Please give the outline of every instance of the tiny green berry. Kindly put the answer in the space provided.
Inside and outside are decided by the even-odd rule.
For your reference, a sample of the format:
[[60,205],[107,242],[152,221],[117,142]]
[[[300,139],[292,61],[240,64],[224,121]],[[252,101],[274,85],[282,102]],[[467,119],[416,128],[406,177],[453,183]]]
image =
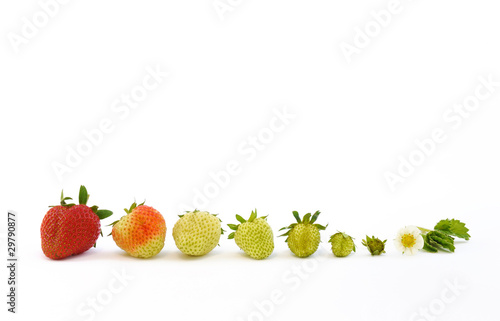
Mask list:
[[333,254],[338,257],[344,257],[348,256],[351,252],[356,251],[355,245],[352,237],[342,232],[335,233],[337,234],[332,235],[329,241],[331,243],[332,249]]

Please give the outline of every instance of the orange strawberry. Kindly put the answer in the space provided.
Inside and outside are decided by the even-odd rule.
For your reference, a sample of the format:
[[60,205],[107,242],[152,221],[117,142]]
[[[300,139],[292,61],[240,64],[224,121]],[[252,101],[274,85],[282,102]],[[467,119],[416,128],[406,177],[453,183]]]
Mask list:
[[66,204],[66,200],[70,200],[73,198],[65,197],[61,191],[61,205],[51,207],[44,217],[41,226],[41,237],[43,254],[52,259],[61,259],[69,256],[81,254],[94,246],[101,232],[100,220],[110,216],[113,212],[106,210],[98,210],[98,206],[88,207],[86,204],[88,200],[89,196],[85,187],[80,186],[79,201],[80,205],[70,204]]
[[166,226],[164,218],[158,211],[151,207],[144,205],[144,203],[138,205],[134,202],[130,208],[124,210],[127,214],[118,221],[111,224],[113,228],[111,233],[116,244],[131,256],[141,258],[149,258],[158,254],[163,249],[166,233]]

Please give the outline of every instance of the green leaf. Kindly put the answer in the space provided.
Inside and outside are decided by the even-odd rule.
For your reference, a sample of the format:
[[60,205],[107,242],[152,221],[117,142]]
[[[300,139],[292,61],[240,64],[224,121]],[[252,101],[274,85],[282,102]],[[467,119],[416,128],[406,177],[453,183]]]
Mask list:
[[291,225],[284,227],[278,230],[281,231],[287,229],[291,230],[290,231],[288,231],[288,233],[292,230],[290,229],[292,229],[299,223],[292,223]]
[[311,219],[311,223],[314,223],[317,219],[320,214],[320,211],[316,211],[312,217]]
[[455,251],[455,247],[452,240],[452,242],[449,241],[449,240],[442,238],[435,234],[430,234],[430,239],[431,239],[438,244],[439,244],[442,249],[445,249],[451,252],[453,252]]
[[449,219],[445,219],[447,220],[442,220],[437,223],[434,228],[434,229],[441,230],[445,230],[449,231],[450,227],[451,227],[451,223]]
[[450,236],[444,232],[439,230],[435,230],[430,233],[432,237],[433,234],[434,235],[439,237],[443,239],[444,239],[445,242],[454,243],[454,238]]
[[106,226],[113,226],[121,220],[117,220],[113,222]]
[[445,251],[454,252],[455,248],[454,243],[454,239],[451,237],[440,231],[431,231],[425,235],[424,240],[424,249],[431,252],[437,252],[437,250],[441,250]]
[[310,222],[311,214],[312,213],[309,213],[305,214],[303,218],[302,223],[306,224]]
[[288,230],[287,232],[283,234],[278,236],[279,237],[284,236],[288,236],[290,234],[291,230]]
[[425,234],[427,235],[423,235],[424,242],[424,246],[423,249],[429,252],[434,253],[438,252],[438,248],[434,246],[429,243],[429,238],[430,238],[429,234]]
[[235,230],[235,231],[237,230],[239,225],[231,224],[227,224],[228,226],[231,230]]
[[438,242],[436,242],[432,237],[431,239],[431,234],[427,234],[427,238],[426,241],[432,246],[438,249],[441,249],[441,247]]
[[246,221],[244,218],[237,214],[236,215],[236,219],[241,223],[245,223]]
[[293,215],[299,224],[300,222],[301,224],[301,220],[298,212],[297,211],[293,211]]
[[326,228],[326,227],[319,224],[315,224],[313,225],[319,229],[317,230],[325,230]]
[[423,234],[428,234],[426,233],[433,231],[422,227],[417,227],[421,232]]
[[424,245],[423,250],[427,251],[428,252],[434,253],[438,252],[438,249],[432,246],[427,242],[424,242]]
[[454,243],[454,239],[450,236],[443,232],[435,230],[437,231],[428,232],[427,237],[429,239],[429,243],[435,247],[442,248],[440,249],[451,251],[449,252],[454,252],[455,248]]
[[130,213],[137,207],[137,203],[135,202],[134,202],[129,209],[126,209],[125,207],[124,211],[128,214]]
[[98,219],[102,220],[112,215],[113,213],[112,211],[108,210],[97,210],[96,215],[100,218]]
[[81,204],[86,205],[87,201],[88,201],[89,197],[87,190],[85,187],[86,186],[81,185],[79,193],[79,204]]
[[[63,190],[61,192],[61,196],[60,205],[62,206],[69,207],[74,205],[76,204],[66,204],[66,200],[72,200],[72,198],[70,197],[64,197]],[[56,207],[54,206],[48,206],[51,207]],[[58,206],[57,204],[56,206]]]
[[435,230],[439,230],[449,235],[452,235],[463,239],[468,240],[470,239],[470,235],[468,233],[469,229],[464,225],[466,224],[458,220],[452,219],[445,219],[447,220],[442,220],[436,224],[434,228]]
[[257,210],[253,211],[252,212],[250,218],[249,217],[248,222],[252,222],[253,220],[257,218]]
[[228,239],[234,239],[235,233],[236,232],[233,232],[228,235]]

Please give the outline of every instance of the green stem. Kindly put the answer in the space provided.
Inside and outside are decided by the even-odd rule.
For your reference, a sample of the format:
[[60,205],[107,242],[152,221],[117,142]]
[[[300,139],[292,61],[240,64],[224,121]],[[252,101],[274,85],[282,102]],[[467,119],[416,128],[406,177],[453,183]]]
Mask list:
[[433,230],[425,229],[427,228],[417,227],[418,228],[419,228],[422,233],[422,234],[426,234],[432,231]]

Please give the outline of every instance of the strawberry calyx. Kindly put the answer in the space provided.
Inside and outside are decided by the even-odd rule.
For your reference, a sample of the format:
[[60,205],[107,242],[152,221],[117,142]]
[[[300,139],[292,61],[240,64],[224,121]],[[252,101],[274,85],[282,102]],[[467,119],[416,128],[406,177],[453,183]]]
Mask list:
[[[185,214],[183,214],[177,216],[180,218],[181,218],[186,214],[189,213],[196,213],[201,211],[197,209],[196,209],[192,211],[190,211],[186,210],[185,213]],[[215,216],[218,214],[212,214]]]
[[138,204],[134,201],[135,202],[131,205],[129,209],[125,208],[124,207],[124,211],[128,214],[130,214],[136,207],[141,206],[145,204],[145,201],[139,204]]
[[[102,220],[112,215],[112,211],[103,209],[99,210],[99,207],[96,205],[90,207],[93,212],[98,216],[100,220]],[[90,195],[89,195],[85,186],[81,185],[80,187],[79,194],[79,204],[82,205],[87,205],[88,200]],[[72,200],[72,198],[70,197],[65,197],[62,189],[61,194],[60,205],[53,205],[48,207],[51,207],[62,206],[66,208],[69,208],[76,205],[75,203],[66,203],[67,200]]]
[[[125,208],[124,207],[124,212],[125,210],[126,214],[125,216],[131,213],[136,208],[145,204],[145,201],[139,204],[138,204],[134,201],[130,207],[129,209]],[[124,216],[123,215],[120,219],[113,222],[106,226],[113,226],[119,222]],[[112,235],[112,231],[111,233],[106,236],[108,236]]]
[[[103,209],[99,209],[98,205],[94,205],[90,207],[94,213],[98,216],[100,220],[102,220],[112,215],[113,213],[112,211]],[[79,204],[82,205],[87,205],[87,202],[90,196],[87,191],[88,190],[84,187],[86,186],[81,185],[79,193]]]
[[[196,213],[200,212],[200,210],[196,209],[192,211],[190,211],[186,210],[184,214],[178,215],[179,218],[183,218],[185,215],[185,214],[192,213]],[[212,215],[218,219],[222,224],[222,220],[216,216],[218,216],[218,214],[214,214],[207,212],[208,213],[211,215]],[[223,235],[225,231],[221,226],[221,235]],[[217,245],[220,246],[220,244]]]
[[[112,215],[113,213],[112,211],[103,209],[99,209],[98,205],[94,205],[89,207],[93,213],[97,215],[100,220],[102,220]],[[79,192],[79,204],[87,206],[87,203],[90,195],[89,195],[85,186],[81,185]],[[66,201],[73,199],[70,197],[65,197],[62,189],[61,194],[60,205],[54,205],[49,207],[61,206],[65,208],[70,208],[76,205],[75,203],[66,203]],[[102,229],[100,231],[101,236],[103,236]],[[94,248],[96,245],[94,242]]]
[[61,206],[68,208],[75,205],[74,203],[67,204],[66,201],[68,200],[72,200],[72,198],[70,197],[64,197],[64,195],[63,190],[61,191],[60,204],[58,205],[52,205],[48,207],[52,207]]
[[279,231],[285,230],[287,229],[289,230],[285,233],[278,236],[287,236],[286,240],[284,241],[286,242],[288,241],[288,237],[293,228],[299,224],[308,224],[312,225],[318,229],[319,230],[325,230],[328,225],[324,226],[319,224],[314,224],[320,214],[320,211],[316,211],[314,214],[308,213],[304,215],[302,219],[301,219],[299,214],[297,211],[293,211],[293,215],[295,218],[297,222],[285,227],[281,228]]
[[[242,224],[248,222],[253,222],[257,217],[257,209],[253,210],[255,211],[252,211],[250,216],[248,220],[246,220],[241,216],[237,214],[236,215],[236,219]],[[228,239],[233,239],[235,235],[235,233],[240,225],[241,224],[227,224],[230,229],[234,231],[228,235]],[[267,218],[267,214],[266,216],[261,217],[259,218],[265,219]]]
[[[222,224],[222,220],[216,216],[218,216],[218,214],[210,214],[212,215],[219,219],[219,220]],[[225,231],[221,226],[221,235],[223,235]]]

